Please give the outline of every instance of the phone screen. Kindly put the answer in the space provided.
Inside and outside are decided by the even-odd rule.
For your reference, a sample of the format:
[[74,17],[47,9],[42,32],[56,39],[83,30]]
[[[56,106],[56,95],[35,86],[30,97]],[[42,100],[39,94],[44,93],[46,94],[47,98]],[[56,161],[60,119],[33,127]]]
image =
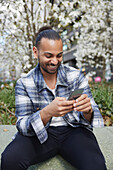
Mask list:
[[70,96],[69,96],[68,100],[75,100],[80,96],[81,96],[84,90],[83,88],[81,89],[77,89],[71,92]]

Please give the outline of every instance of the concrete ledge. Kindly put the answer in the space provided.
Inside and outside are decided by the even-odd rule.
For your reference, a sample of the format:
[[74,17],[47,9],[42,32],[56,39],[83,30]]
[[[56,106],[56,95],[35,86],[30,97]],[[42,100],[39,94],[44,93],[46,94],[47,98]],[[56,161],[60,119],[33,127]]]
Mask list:
[[35,165],[29,167],[28,170],[78,170],[73,167],[60,156],[58,155],[54,157],[53,158],[46,161],[42,163]]
[[[101,149],[105,157],[108,170],[112,170],[113,168],[113,127],[105,127],[103,128],[95,128],[94,131],[95,134],[99,143]],[[72,166],[61,157],[58,154],[55,158],[54,156],[53,158],[39,164],[35,165],[32,166],[27,169],[30,170],[76,170]],[[9,143],[10,142],[12,137],[16,132],[17,131],[15,126],[11,125],[0,125],[0,153],[2,153],[5,148]]]

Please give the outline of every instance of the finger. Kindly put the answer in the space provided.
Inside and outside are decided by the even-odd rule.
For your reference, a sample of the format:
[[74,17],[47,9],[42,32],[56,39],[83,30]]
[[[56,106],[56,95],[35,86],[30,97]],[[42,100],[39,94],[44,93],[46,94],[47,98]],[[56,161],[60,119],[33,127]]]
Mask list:
[[74,107],[75,107],[86,104],[87,103],[91,104],[90,103],[90,97],[89,99],[88,97],[78,102],[74,103]]
[[81,112],[86,113],[90,113],[91,107],[88,107],[83,110],[81,110]]
[[60,113],[64,111],[73,110],[74,109],[73,104],[64,106],[60,107],[62,106],[58,107],[58,112]]
[[73,108],[69,109],[63,111],[58,114],[58,115],[62,117],[63,116],[69,112],[73,111]]
[[65,101],[67,99],[64,97],[56,97],[55,100],[61,101]]
[[64,101],[59,101],[58,105],[61,106],[65,106],[63,107],[68,106],[66,107],[73,105],[75,101],[76,100],[66,100]]
[[87,103],[85,104],[74,108],[75,111],[79,111],[84,112],[89,111],[91,108],[91,104]]
[[77,101],[75,102],[78,102],[87,98],[88,98],[87,94],[83,94],[75,100]]

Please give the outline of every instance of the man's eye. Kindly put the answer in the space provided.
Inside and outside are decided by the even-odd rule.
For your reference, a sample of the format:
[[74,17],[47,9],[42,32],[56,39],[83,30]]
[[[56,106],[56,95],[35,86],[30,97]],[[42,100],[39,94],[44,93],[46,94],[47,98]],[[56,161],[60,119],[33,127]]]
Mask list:
[[57,58],[61,58],[62,56],[63,55],[58,55]]
[[51,58],[51,56],[50,55],[46,55],[46,58]]

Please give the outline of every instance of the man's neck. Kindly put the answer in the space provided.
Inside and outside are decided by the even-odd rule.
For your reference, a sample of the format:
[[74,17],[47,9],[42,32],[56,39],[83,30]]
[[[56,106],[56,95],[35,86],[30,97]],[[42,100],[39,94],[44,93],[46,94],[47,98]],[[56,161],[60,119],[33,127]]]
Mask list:
[[50,74],[46,72],[42,72],[44,79],[47,85],[50,89],[54,89],[56,85],[57,77],[57,73],[53,74]]

